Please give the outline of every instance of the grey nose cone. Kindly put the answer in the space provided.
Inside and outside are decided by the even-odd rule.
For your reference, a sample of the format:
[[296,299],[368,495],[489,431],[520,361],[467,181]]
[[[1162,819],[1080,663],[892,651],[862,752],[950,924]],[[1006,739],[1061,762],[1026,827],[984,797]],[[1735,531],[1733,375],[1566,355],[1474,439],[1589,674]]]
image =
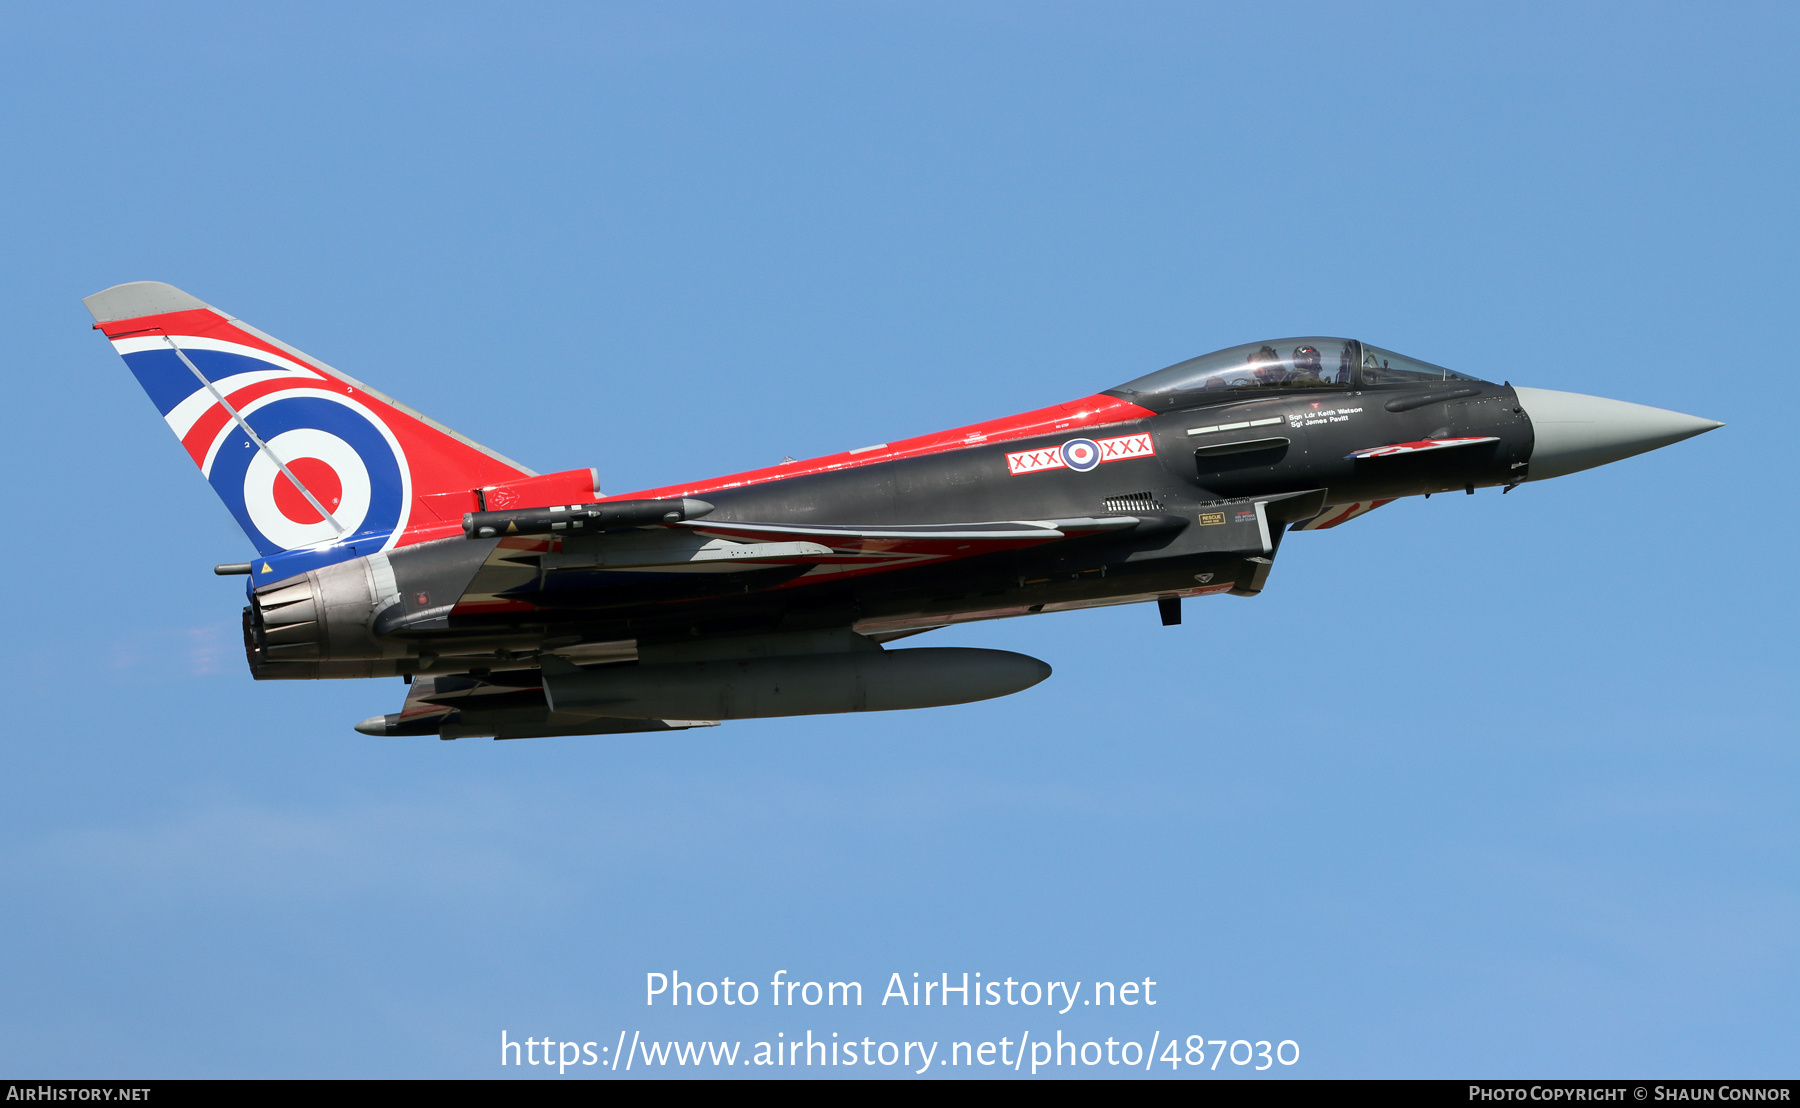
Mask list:
[[1540,480],[1585,470],[1653,450],[1723,426],[1720,422],[1652,407],[1576,393],[1517,387],[1518,400],[1531,421],[1536,440],[1529,461],[1528,480]]

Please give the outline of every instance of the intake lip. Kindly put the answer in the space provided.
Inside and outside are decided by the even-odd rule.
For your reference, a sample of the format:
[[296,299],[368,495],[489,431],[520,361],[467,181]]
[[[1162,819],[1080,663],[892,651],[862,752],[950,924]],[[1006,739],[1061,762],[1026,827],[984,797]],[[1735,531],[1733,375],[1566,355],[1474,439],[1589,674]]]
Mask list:
[[1529,461],[1528,480],[1540,480],[1584,470],[1657,449],[1722,426],[1720,422],[1658,408],[1582,394],[1516,386],[1517,401],[1531,420],[1535,441]]

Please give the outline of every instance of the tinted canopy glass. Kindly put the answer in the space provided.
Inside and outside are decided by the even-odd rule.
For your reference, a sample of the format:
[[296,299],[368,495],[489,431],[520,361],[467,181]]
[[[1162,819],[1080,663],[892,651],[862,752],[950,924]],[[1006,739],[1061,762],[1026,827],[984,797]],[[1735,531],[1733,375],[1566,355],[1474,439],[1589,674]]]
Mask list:
[[1346,387],[1352,382],[1360,345],[1348,339],[1315,337],[1274,340],[1229,348],[1184,361],[1135,380],[1109,391],[1120,394],[1158,395],[1188,392],[1240,389]]
[[1168,367],[1107,391],[1156,409],[1207,402],[1210,396],[1226,396],[1244,390],[1353,388],[1477,381],[1474,377],[1353,340],[1327,337],[1300,337],[1246,344],[1203,355]]
[[1429,383],[1447,381],[1462,382],[1477,381],[1477,378],[1389,351],[1362,344],[1361,371],[1361,383],[1365,385]]

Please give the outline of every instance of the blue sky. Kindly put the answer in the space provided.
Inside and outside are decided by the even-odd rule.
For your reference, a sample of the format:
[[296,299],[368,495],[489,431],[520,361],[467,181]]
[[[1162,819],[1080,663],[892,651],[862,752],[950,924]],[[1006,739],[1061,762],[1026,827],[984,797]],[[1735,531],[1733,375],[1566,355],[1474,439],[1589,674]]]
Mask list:
[[[30,1076],[498,1076],[497,1036],[750,1040],[805,1034],[950,1041],[1047,1036],[1298,1041],[1296,1076],[1792,1076],[1800,961],[1792,491],[1796,18],[1786,5],[603,4],[599,5],[14,5],[0,16],[0,303],[12,341],[1,451],[13,496],[5,561],[9,710],[0,763],[0,1070]],[[931,639],[1042,656],[1056,676],[1015,698],[928,712],[747,722],[666,738],[370,739],[350,725],[400,705],[400,682],[251,683],[238,646],[239,583],[207,571],[250,550],[81,309],[82,295],[137,278],[171,281],[543,472],[593,464],[618,492],[925,432],[1074,398],[1213,348],[1287,334],[1346,334],[1482,376],[1669,407],[1729,424],[1670,450],[1512,492],[1405,501],[1334,531],[1292,536],[1262,597],[1196,602],[1173,630],[1142,606],[967,627]],[[1156,979],[1156,1009],[905,1011],[874,1003],[891,972],[1045,980]],[[861,981],[871,999],[851,1012],[645,1008],[646,972]]]

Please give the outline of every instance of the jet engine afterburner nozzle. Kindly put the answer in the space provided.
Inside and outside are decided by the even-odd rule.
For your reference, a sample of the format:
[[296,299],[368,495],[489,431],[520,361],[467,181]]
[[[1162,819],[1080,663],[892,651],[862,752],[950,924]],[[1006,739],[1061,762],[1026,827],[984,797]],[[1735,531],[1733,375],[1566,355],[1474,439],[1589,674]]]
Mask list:
[[376,636],[374,626],[376,615],[399,600],[398,588],[388,554],[378,554],[323,567],[255,589],[242,617],[247,660],[255,679],[367,678],[399,675],[399,663],[411,653],[405,643]]
[[1582,394],[1523,387],[1515,388],[1519,404],[1530,419],[1535,437],[1526,480],[1541,480],[1603,465],[1665,446],[1723,426],[1720,422],[1653,407]]
[[467,538],[489,538],[509,536],[573,533],[593,533],[671,523],[702,517],[715,509],[711,503],[691,498],[601,502],[506,511],[467,512],[463,518],[463,530]]

